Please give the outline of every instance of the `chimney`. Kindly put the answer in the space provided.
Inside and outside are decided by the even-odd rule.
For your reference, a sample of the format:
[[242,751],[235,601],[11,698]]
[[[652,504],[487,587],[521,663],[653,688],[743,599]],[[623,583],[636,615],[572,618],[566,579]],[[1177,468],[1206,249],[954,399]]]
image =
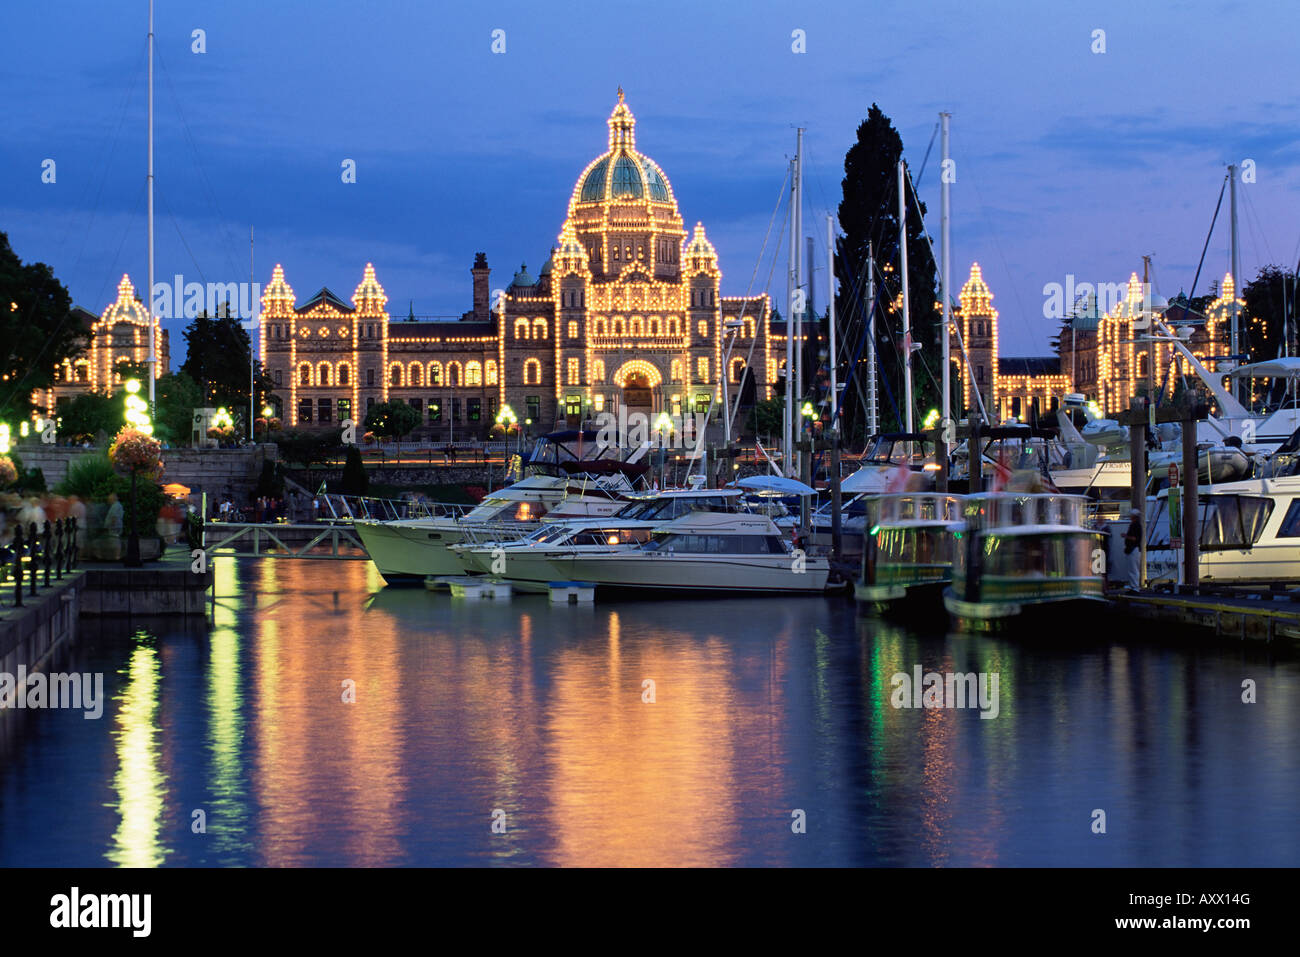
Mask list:
[[471,272],[473,277],[473,317],[475,321],[486,321],[490,319],[490,269],[487,262],[485,253],[479,252],[476,256]]

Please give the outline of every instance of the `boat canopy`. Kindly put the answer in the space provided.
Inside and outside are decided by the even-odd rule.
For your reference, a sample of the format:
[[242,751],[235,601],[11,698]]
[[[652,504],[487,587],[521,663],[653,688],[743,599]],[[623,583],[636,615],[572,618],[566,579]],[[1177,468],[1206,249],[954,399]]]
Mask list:
[[1238,378],[1293,378],[1300,377],[1300,357],[1280,357],[1275,359],[1258,362],[1237,367],[1227,374],[1231,377]]

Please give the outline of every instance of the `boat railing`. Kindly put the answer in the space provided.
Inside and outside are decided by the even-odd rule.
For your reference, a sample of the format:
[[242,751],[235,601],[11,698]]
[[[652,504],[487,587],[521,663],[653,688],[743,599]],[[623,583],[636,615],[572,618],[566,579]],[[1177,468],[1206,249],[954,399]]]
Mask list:
[[1088,499],[1083,496],[1048,493],[1019,493],[997,492],[969,496],[963,501],[962,510],[967,524],[983,529],[989,529],[1026,526],[1083,526],[1087,519]]
[[338,492],[319,495],[322,519],[328,513],[329,517],[336,522],[369,521],[391,521],[445,517],[458,518],[472,508],[472,505],[421,501],[409,499],[389,499],[376,497],[343,495]]
[[929,521],[940,523],[954,522],[961,520],[963,497],[944,493],[904,493],[882,496],[876,501],[877,524],[891,524],[896,522]]
[[469,544],[479,545],[520,540],[538,529],[540,525],[536,522],[483,522],[479,523],[463,523],[459,526],[463,541]]

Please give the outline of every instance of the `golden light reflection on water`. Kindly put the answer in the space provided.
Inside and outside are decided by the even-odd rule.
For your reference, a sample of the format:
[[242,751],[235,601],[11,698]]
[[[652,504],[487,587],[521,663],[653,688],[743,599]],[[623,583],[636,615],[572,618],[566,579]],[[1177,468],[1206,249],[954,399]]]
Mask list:
[[[370,563],[340,562],[330,570],[327,591],[311,591],[311,574],[283,574],[300,589],[281,615],[274,608],[255,618],[254,673],[257,752],[253,786],[262,807],[262,863],[273,866],[305,863],[325,832],[333,835],[329,855],[365,867],[401,860],[403,824],[398,808],[407,784],[402,773],[404,721],[404,676],[397,660],[397,632],[365,618],[365,598],[374,576]],[[344,681],[353,682],[356,703],[344,703]]]
[[106,857],[116,865],[129,867],[155,867],[163,864],[167,853],[161,840],[167,783],[161,768],[160,731],[157,723],[159,699],[160,673],[158,654],[152,644],[141,642],[131,652],[125,669],[126,685],[115,701],[117,715],[113,734],[118,765],[112,782],[117,798],[113,808],[119,817]]

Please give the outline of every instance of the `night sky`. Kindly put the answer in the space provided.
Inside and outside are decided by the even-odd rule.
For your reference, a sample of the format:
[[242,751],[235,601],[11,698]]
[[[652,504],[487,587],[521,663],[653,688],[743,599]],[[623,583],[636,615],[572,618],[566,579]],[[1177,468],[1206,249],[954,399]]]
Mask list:
[[[577,175],[606,147],[606,120],[621,85],[637,118],[637,146],[666,170],[688,228],[701,220],[719,253],[726,295],[748,288],[800,125],[807,126],[805,231],[817,240],[816,301],[824,302],[825,215],[838,204],[843,157],[873,100],[898,127],[915,176],[943,108],[952,112],[954,282],[978,259],[1001,311],[1003,354],[1043,353],[1058,324],[1043,317],[1044,283],[1122,281],[1152,253],[1157,292],[1168,297],[1190,286],[1228,162],[1254,161],[1257,182],[1240,186],[1242,272],[1250,278],[1263,263],[1294,264],[1300,249],[1296,28],[1300,15],[1292,3],[863,3],[681,3],[171,2],[160,0],[156,15],[156,277],[218,282],[248,280],[250,224],[256,229],[255,280],[264,285],[278,261],[301,302],[323,285],[349,300],[367,261],[374,262],[393,315],[458,315],[470,307],[470,264],[484,250],[500,287],[525,260],[535,276],[560,230]],[[6,55],[0,70],[7,119],[0,151],[0,223],[21,259],[48,261],[82,307],[102,312],[124,271],[142,288],[146,274],[145,158],[147,0],[52,2],[5,7]],[[1226,202],[1197,292],[1222,276],[1229,260]],[[937,139],[919,186],[938,246],[939,149]],[[769,291],[784,292],[784,248]],[[356,160],[357,183],[341,182],[343,160]],[[772,248],[769,244],[755,288],[766,288]],[[192,53],[194,29],[206,31],[206,54]],[[795,29],[806,31],[806,54],[791,51]],[[45,159],[55,159],[56,183],[41,182]],[[505,30],[505,54],[491,52],[495,29]],[[1105,30],[1105,53],[1091,52],[1097,29]]]

